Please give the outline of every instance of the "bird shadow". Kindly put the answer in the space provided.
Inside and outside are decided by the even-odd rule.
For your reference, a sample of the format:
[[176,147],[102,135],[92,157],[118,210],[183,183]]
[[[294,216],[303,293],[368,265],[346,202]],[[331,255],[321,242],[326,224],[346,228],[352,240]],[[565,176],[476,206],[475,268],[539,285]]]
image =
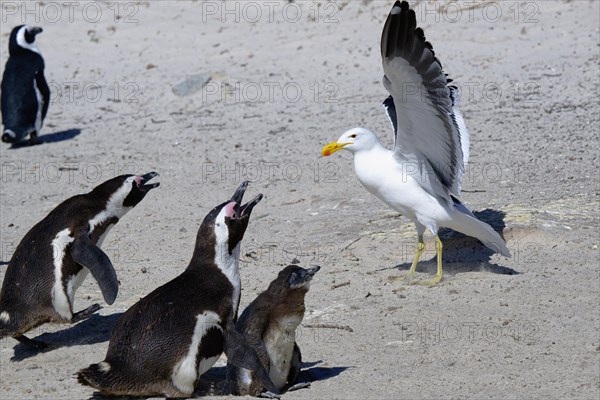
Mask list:
[[[64,141],[69,140],[81,134],[81,129],[75,128],[44,135],[39,137],[40,144],[49,143],[55,143]],[[32,145],[29,141],[25,140],[17,143],[13,143],[9,149],[18,149],[22,148],[31,147]]]
[[18,362],[34,356],[61,348],[82,345],[101,343],[109,340],[112,329],[114,325],[122,313],[116,313],[109,315],[102,315],[94,314],[89,318],[69,328],[60,331],[41,334],[33,339],[47,343],[48,347],[44,349],[35,349],[22,344],[17,344],[14,348],[14,354],[10,361]]
[[322,359],[318,361],[309,363],[303,362],[301,371],[298,378],[298,383],[309,382],[315,382],[330,379],[339,375],[351,367],[317,367],[316,365],[322,363]]
[[[144,399],[157,398],[153,396],[152,397],[144,396],[129,396],[107,395],[100,392],[94,392],[91,397],[88,398],[88,400],[117,400],[115,399],[122,400],[140,400]],[[168,399],[170,398],[165,398]]]
[[[453,274],[476,271],[484,271],[504,275],[515,275],[521,273],[511,268],[506,267],[490,262],[492,255],[496,253],[485,246],[477,239],[447,228],[443,228],[438,231],[438,234],[443,243],[443,263],[444,273]],[[473,213],[477,219],[488,224],[497,232],[502,236],[506,226],[504,220],[506,213],[502,211],[490,209],[485,210]],[[437,259],[435,247],[431,249],[427,248],[417,268],[417,271],[433,274],[437,271]],[[400,270],[409,270],[412,262],[408,262],[395,266]],[[416,242],[414,250],[416,253]],[[430,255],[432,258],[428,259]]]
[[[192,397],[218,396],[222,395],[222,389],[226,380],[226,366],[211,368],[201,376],[199,386],[194,391]],[[299,375],[296,384],[309,383],[326,380],[335,377],[352,367],[314,367],[322,362],[322,360],[313,362],[303,362],[301,371]],[[107,400],[112,399],[129,400],[137,400],[151,398],[146,396],[116,396],[106,395],[100,392],[95,392],[87,400]]]
[[[144,396],[127,396],[107,395],[100,392],[94,392],[91,397],[88,398],[88,400],[117,400],[115,399],[122,400],[140,400],[144,399],[157,398],[153,396],[152,397]],[[165,398],[168,399],[170,398]]]
[[[222,388],[224,387],[226,380],[227,367],[223,366],[210,368],[206,373],[202,375],[200,385],[194,392],[194,396],[211,396],[222,395]],[[319,360],[314,362],[302,362],[301,369],[296,384],[317,382],[329,379],[339,375],[350,367],[315,367],[323,361]]]

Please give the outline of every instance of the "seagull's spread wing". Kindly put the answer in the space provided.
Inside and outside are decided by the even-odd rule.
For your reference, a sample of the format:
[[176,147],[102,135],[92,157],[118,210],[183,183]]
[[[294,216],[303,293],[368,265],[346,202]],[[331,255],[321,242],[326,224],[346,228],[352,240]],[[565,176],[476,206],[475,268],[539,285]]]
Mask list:
[[422,186],[431,193],[449,199],[449,194],[460,195],[460,181],[465,170],[468,159],[469,140],[468,133],[461,114],[458,109],[458,89],[447,84],[452,81],[443,73],[441,64],[435,55],[430,43],[426,41],[422,28],[417,28],[415,12],[409,9],[408,3],[396,1],[386,21],[381,38],[381,48],[384,72],[383,83],[391,96],[386,99],[383,104],[390,119],[395,133],[394,152],[400,162],[415,162],[419,167]]

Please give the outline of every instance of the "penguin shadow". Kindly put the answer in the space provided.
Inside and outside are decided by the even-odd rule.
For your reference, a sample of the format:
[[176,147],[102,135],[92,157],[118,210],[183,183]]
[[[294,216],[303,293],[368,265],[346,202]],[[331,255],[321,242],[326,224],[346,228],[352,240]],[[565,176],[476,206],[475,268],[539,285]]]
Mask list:
[[[221,367],[214,367],[210,369],[201,376],[199,387],[198,386],[190,398],[196,398],[208,396],[221,396],[226,379],[226,371],[227,367],[223,366]],[[303,362],[301,371],[296,384],[309,383],[326,380],[337,376],[351,367],[315,367],[323,361],[321,360],[314,362]],[[112,400],[116,399],[125,400],[132,400],[147,399],[151,397],[119,396],[104,395],[100,392],[94,392],[92,396],[87,400]],[[309,386],[306,390],[310,390]]]
[[339,375],[351,367],[318,367],[317,365],[322,363],[324,361],[320,360],[313,362],[303,362],[302,367],[298,379],[298,383],[303,383],[305,382],[310,383],[330,379]]
[[[44,135],[38,137],[40,144],[51,143],[55,143],[64,141],[69,140],[81,134],[81,129],[75,128]],[[29,141],[25,140],[11,145],[10,149],[18,149],[22,148],[31,147],[32,145]]]
[[[199,387],[194,390],[193,397],[217,396],[222,395],[222,390],[225,384],[227,367],[224,366],[220,367],[214,367],[210,369],[201,377]],[[339,375],[350,367],[315,367],[323,361],[321,360],[314,362],[303,362],[301,368],[296,384],[309,383],[325,380],[332,378]],[[103,397],[95,397],[100,400]],[[306,389],[310,390],[310,386]]]
[[[156,399],[155,395],[151,397],[137,396],[139,397],[133,396],[126,396],[110,395],[106,395],[100,392],[94,392],[91,397],[90,397],[86,400],[139,400],[148,399],[153,398],[151,399]],[[168,399],[170,398],[166,398],[164,399]]]
[[[477,271],[483,271],[503,275],[515,275],[521,273],[511,268],[506,267],[490,262],[491,256],[496,253],[486,247],[477,239],[443,227],[438,234],[443,243],[443,273],[453,274]],[[506,226],[504,220],[506,212],[490,209],[486,209],[482,211],[473,212],[476,218],[490,225],[502,237]],[[422,272],[433,274],[437,271],[437,259],[435,246],[427,246],[417,267],[417,272]],[[395,266],[399,270],[408,271],[412,263],[412,261]],[[416,252],[416,236],[415,238],[414,252],[408,256],[413,257]],[[433,256],[430,260],[426,258]]]
[[153,398],[157,398],[155,397],[147,397],[139,396],[141,397],[129,396],[105,395],[100,392],[94,392],[91,397],[90,397],[86,400],[139,400]]
[[14,354],[10,361],[16,362],[21,361],[39,354],[59,349],[60,348],[101,343],[109,340],[112,329],[117,320],[124,313],[116,313],[108,315],[102,315],[94,314],[89,318],[61,331],[41,334],[33,339],[47,343],[48,347],[44,349],[35,349],[22,344],[17,344],[14,348]]
[[[203,374],[201,375],[199,384],[189,398],[196,398],[210,396],[218,396],[222,395],[223,390],[226,380],[226,366],[216,367],[211,368]],[[156,398],[155,396],[123,396],[104,394],[98,391],[91,394],[93,395],[86,400],[113,400],[117,399],[122,400],[141,400],[145,399]],[[166,399],[172,399],[167,397]]]

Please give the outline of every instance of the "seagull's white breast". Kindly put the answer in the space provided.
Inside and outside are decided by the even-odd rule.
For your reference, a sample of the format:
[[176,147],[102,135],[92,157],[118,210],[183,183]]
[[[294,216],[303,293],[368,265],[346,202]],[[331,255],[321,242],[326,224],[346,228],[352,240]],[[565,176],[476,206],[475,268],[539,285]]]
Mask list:
[[418,221],[427,226],[429,221],[422,220],[421,212],[427,216],[427,220],[433,216],[446,216],[447,212],[437,199],[425,191],[413,177],[416,172],[415,166],[411,163],[402,163],[395,158],[392,151],[382,147],[363,151],[359,151],[354,154],[354,166],[356,175],[363,186],[369,191],[395,210],[413,221]]

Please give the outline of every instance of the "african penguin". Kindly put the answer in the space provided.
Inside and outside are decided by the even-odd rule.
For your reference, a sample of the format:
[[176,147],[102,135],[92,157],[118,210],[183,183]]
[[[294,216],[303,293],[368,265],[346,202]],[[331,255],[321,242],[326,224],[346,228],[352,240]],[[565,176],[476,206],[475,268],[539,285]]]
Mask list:
[[[267,290],[261,293],[243,312],[236,325],[236,330],[244,336],[254,349],[260,358],[271,379],[280,391],[297,389],[311,385],[306,383],[295,385],[300,372],[301,360],[301,354],[300,349],[295,340],[296,336],[296,330],[303,318],[305,310],[304,298],[309,289],[311,280],[320,267],[305,269],[295,265],[289,265],[280,272],[275,280],[271,282]],[[228,363],[227,370],[227,379],[224,392],[228,394],[260,396],[263,391],[262,383],[256,379],[254,372]]]
[[24,333],[46,322],[72,323],[85,319],[101,307],[97,304],[77,313],[73,313],[75,292],[90,271],[95,278],[107,303],[112,304],[117,296],[118,284],[116,273],[107,255],[99,248],[110,228],[131,209],[139,203],[151,189],[157,187],[160,183],[146,183],[158,175],[155,171],[140,176],[124,175],[113,178],[101,184],[88,193],[74,196],[61,203],[27,233],[17,247],[7,267],[0,294],[0,338],[11,336],[23,343],[40,349],[46,347],[45,343],[27,338]]
[[200,376],[215,363],[223,351],[234,364],[254,371],[267,389],[276,393],[276,388],[270,380],[255,352],[235,330],[240,293],[239,256],[240,244],[247,227],[252,209],[262,199],[262,195],[257,196],[245,205],[240,205],[248,183],[243,181],[231,199],[212,209],[205,217],[198,231],[192,259],[182,274],[147,295],[123,314],[114,326],[105,360],[79,371],[78,380],[81,384],[94,387],[104,394],[123,396],[152,396],[185,397],[192,395],[199,386]]
[[38,136],[47,113],[50,99],[50,91],[44,76],[44,61],[38,48],[35,43],[35,36],[42,32],[42,28],[25,25],[19,25],[12,30],[9,40],[9,57],[4,70],[1,86],[0,105],[3,126],[2,141],[10,143],[15,143],[21,141],[29,135],[31,145],[40,143]]

